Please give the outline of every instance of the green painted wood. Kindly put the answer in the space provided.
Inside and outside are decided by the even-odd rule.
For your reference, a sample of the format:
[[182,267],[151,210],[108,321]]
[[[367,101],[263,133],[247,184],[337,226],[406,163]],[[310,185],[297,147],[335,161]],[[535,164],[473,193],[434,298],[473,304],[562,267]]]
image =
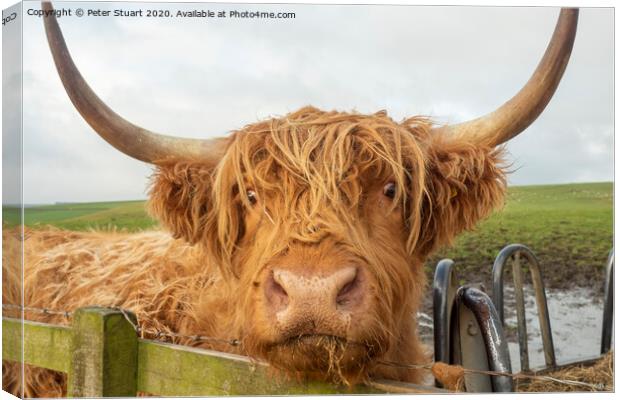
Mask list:
[[22,327],[21,320],[3,317],[2,324],[2,359],[4,360],[22,363]]
[[[135,396],[137,391],[164,396],[269,395],[332,394],[432,393],[442,391],[436,388],[386,380],[371,382],[369,386],[359,385],[350,388],[324,382],[292,380],[273,372],[266,363],[252,361],[247,357],[147,340],[137,339],[134,329],[120,311],[93,307],[79,310],[75,313],[72,328],[28,321],[24,323],[25,345],[24,363],[69,373],[69,394],[74,397]],[[21,320],[3,317],[3,360],[20,361]]]
[[[24,346],[23,363],[62,372],[69,372],[71,340],[71,328],[30,321],[23,321]],[[22,320],[9,318],[3,318],[2,323],[2,359],[17,362],[22,362],[21,340],[22,336]]]
[[384,393],[386,391],[360,385],[350,388],[324,382],[312,381],[299,382],[274,373],[266,364],[251,361],[245,357],[212,351],[140,339],[138,349],[138,391],[163,396],[212,396],[235,395],[286,395],[309,394],[337,394]]
[[[74,314],[72,327],[73,331],[72,357],[69,369],[68,388],[68,396],[73,397],[110,397],[135,396],[137,392],[136,387],[137,365],[137,336],[134,328],[122,312],[118,310],[96,307],[79,308]],[[130,318],[135,322],[135,316],[125,312]]]

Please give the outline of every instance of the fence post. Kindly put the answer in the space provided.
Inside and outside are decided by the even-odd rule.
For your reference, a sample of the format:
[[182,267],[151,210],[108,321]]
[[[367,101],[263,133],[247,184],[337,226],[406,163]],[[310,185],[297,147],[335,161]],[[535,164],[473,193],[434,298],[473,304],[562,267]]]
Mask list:
[[[78,309],[74,314],[72,327],[73,333],[72,354],[68,377],[68,397],[118,397],[135,396],[137,392],[137,334],[132,323],[136,323],[135,316],[129,312],[99,307],[88,307]],[[131,323],[127,318],[133,319]]]

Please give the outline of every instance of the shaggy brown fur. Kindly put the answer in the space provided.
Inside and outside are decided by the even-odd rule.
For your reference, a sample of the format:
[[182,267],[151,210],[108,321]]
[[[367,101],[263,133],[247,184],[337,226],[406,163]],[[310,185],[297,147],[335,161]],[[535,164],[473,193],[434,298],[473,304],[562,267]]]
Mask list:
[[[25,242],[25,305],[69,310],[92,304],[123,307],[135,311],[141,325],[184,334],[242,339],[241,349],[184,341],[188,344],[244,353],[270,361],[276,368],[304,372],[323,379],[360,380],[370,376],[419,382],[419,373],[376,364],[381,359],[404,363],[422,363],[427,357],[417,337],[415,315],[426,283],[422,263],[433,251],[450,243],[459,232],[469,229],[502,203],[506,189],[500,149],[486,148],[466,141],[431,134],[429,120],[414,117],[397,124],[383,112],[372,115],[321,111],[308,106],[294,113],[251,125],[233,133],[227,151],[216,166],[196,160],[184,160],[157,166],[150,194],[150,210],[170,233],[150,232],[138,234],[28,230]],[[329,321],[321,322],[323,338],[303,338],[299,327],[275,327],[270,323],[262,287],[271,268],[284,264],[315,275],[353,262],[364,275],[368,302],[355,318],[356,324],[337,326]],[[57,395],[62,392],[63,378],[31,367],[26,368],[26,396]],[[14,365],[3,364],[4,388],[14,393],[19,389]],[[3,281],[4,303],[19,303],[16,277]],[[63,318],[26,314],[28,319],[67,324]],[[392,200],[382,192],[388,182],[396,183],[397,193]],[[252,203],[245,194],[251,189],[257,195]],[[15,239],[4,231],[5,246]]]

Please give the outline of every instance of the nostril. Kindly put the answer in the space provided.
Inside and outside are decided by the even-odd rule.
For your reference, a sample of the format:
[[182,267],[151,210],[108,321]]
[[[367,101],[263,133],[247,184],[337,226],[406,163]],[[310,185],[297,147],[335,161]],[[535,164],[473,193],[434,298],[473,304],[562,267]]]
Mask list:
[[337,305],[346,305],[350,303],[357,297],[356,294],[360,285],[359,275],[356,270],[354,274],[350,280],[342,286],[337,295],[336,300]]
[[354,279],[354,280],[346,284],[338,293],[337,297],[339,300],[345,298],[347,294],[354,290],[355,287],[358,279]]
[[288,297],[288,295],[284,288],[277,282],[274,280],[272,280],[271,283],[273,287],[274,288],[272,288],[277,295],[285,297]]
[[284,288],[276,279],[272,270],[268,276],[265,283],[265,296],[272,308],[277,312],[287,307],[289,301],[288,294]]

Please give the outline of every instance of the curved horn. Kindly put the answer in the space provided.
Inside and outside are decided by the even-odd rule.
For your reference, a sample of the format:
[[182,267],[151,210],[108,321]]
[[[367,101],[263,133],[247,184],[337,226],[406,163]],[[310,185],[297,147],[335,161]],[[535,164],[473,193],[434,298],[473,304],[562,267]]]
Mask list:
[[179,159],[193,159],[216,163],[222,156],[227,139],[211,139],[205,140],[173,137],[159,134],[146,130],[129,122],[117,114],[104,103],[92,90],[86,82],[75,65],[68,50],[54,13],[52,2],[42,2],[42,9],[46,11],[44,22],[48,41],[55,64],[66,91],[75,107],[89,125],[105,140],[120,151],[136,159],[151,163],[156,163]]
[[561,79],[569,59],[575,38],[579,9],[562,9],[559,16],[553,35],[544,55],[534,73],[524,87],[512,98],[496,110],[482,117],[458,124],[435,128],[436,131],[444,132],[461,137],[469,137],[479,143],[494,146],[504,143],[523,131],[541,114],[553,95]]

